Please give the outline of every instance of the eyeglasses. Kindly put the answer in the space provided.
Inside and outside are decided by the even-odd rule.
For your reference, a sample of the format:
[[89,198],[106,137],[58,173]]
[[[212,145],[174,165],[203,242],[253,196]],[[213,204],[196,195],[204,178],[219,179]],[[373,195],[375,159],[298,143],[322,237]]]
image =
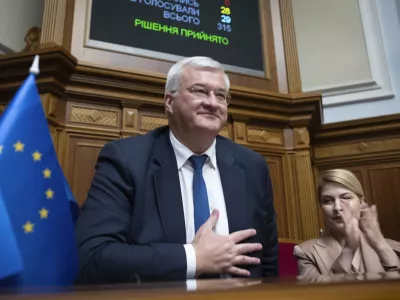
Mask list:
[[[227,105],[229,104],[231,99],[231,95],[228,93],[224,91],[220,90],[212,90],[204,86],[193,86],[186,89],[197,98],[200,99],[204,100],[210,97],[211,93],[212,92],[213,92],[216,99],[219,104]],[[172,93],[173,93],[177,91],[172,91]]]

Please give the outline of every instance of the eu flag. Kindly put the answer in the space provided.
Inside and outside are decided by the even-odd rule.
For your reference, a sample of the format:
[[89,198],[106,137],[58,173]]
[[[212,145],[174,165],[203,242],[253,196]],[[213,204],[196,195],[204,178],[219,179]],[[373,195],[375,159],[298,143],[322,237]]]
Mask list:
[[[23,286],[63,286],[72,284],[77,273],[77,250],[74,229],[74,218],[71,207],[77,212],[77,207],[58,161],[36,84],[35,75],[32,71],[17,92],[0,119],[0,280]],[[38,65],[38,56],[34,60]]]

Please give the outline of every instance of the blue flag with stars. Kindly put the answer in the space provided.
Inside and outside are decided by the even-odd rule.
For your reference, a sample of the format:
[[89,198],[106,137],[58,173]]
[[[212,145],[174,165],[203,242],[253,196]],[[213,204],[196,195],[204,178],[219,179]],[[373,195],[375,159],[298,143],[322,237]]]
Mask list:
[[30,74],[18,91],[0,118],[0,281],[0,285],[9,284],[20,286],[41,286],[54,287],[70,285],[74,282],[78,270],[77,249],[74,228],[75,215],[79,210],[70,190],[58,161],[36,84],[34,74]]

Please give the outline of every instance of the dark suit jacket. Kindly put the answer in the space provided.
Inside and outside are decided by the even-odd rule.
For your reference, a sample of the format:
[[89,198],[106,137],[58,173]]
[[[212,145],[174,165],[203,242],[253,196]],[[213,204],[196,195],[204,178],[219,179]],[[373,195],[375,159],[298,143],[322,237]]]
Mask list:
[[[80,273],[78,282],[87,283],[126,282],[160,280],[186,280],[186,257],[183,244],[187,244],[182,199],[176,160],[169,136],[169,127],[161,127],[145,135],[118,140],[106,144],[99,155],[94,178],[77,223],[77,233],[80,262]],[[257,235],[247,241],[263,243],[263,250],[253,254],[262,260],[261,266],[248,266],[252,277],[271,276],[278,276],[278,243],[272,189],[268,166],[262,156],[219,135],[216,144],[217,163],[220,171],[228,218],[230,232],[251,228],[257,229]]]

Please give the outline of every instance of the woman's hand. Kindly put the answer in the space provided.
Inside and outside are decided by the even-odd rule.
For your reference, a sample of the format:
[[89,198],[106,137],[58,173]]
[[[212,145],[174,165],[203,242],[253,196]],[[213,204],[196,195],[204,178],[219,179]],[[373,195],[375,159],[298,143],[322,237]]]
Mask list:
[[378,220],[378,216],[377,211],[375,205],[369,206],[365,202],[362,206],[360,221],[360,228],[365,235],[367,240],[371,247],[375,250],[379,257],[381,262],[385,268],[389,269],[396,269],[400,267],[400,261],[396,254],[384,237],[381,231],[380,226]]
[[384,243],[384,237],[380,229],[376,207],[375,205],[370,206],[366,203],[363,203],[361,209],[360,228],[365,235],[367,240],[372,247],[375,248],[380,244]]
[[353,259],[356,252],[360,245],[361,239],[361,232],[359,226],[359,222],[353,211],[347,202],[343,201],[341,204],[343,209],[338,212],[342,218],[344,225],[344,229],[345,239],[341,254],[336,261],[340,264],[334,263],[331,271],[333,273],[350,273]]
[[345,229],[345,241],[344,248],[350,249],[354,254],[360,245],[361,235],[361,234],[359,226],[359,222],[358,220],[352,211],[348,203],[344,201],[342,205],[343,209],[340,213],[341,216],[343,220]]

